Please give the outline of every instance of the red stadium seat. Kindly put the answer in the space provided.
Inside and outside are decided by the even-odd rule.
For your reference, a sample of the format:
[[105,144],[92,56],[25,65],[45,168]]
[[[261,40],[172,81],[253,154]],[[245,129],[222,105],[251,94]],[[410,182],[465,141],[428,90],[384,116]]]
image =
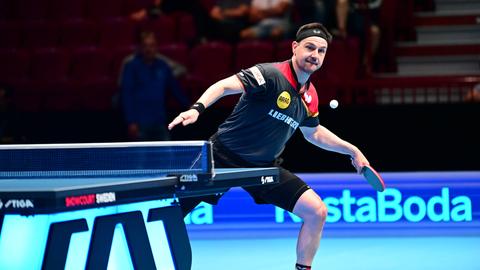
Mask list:
[[4,22],[0,22],[0,48],[17,48],[21,46],[22,40],[21,31],[21,27],[19,23],[3,21]]
[[335,39],[330,43],[327,52],[321,72],[324,73],[326,78],[332,81],[342,83],[347,83],[356,78],[359,70],[360,55],[359,48],[359,41],[355,38],[350,38],[345,40]]
[[147,7],[151,4],[151,0],[123,0],[123,6],[124,14],[128,15],[141,9]]
[[191,14],[184,12],[179,12],[175,14],[175,18],[177,26],[177,35],[176,39],[181,42],[192,42],[196,39],[197,31],[193,16]]
[[116,89],[116,84],[117,78],[110,78],[111,54],[107,49],[91,47],[85,47],[83,48],[78,48],[72,52],[72,67],[70,75],[70,92],[75,94],[78,98],[79,106],[84,109],[93,110],[108,110],[111,106],[111,99]]
[[103,19],[112,17],[116,17],[123,16],[123,0],[86,0],[86,13],[87,17],[95,19]]
[[276,47],[274,61],[280,62],[283,61],[290,59],[292,56],[292,44],[293,40],[286,40],[278,42]]
[[100,36],[99,45],[103,47],[110,48],[114,48],[120,46],[126,46],[133,45],[135,40],[135,28],[132,22],[125,18],[120,17],[116,18],[109,18],[101,21],[99,25],[100,32],[99,33]]
[[0,49],[0,82],[9,85],[13,90],[12,100],[16,110],[21,111],[38,111],[40,108],[40,104],[41,96],[30,91],[24,91],[28,85],[28,81],[30,65],[30,57],[27,50],[19,49]]
[[42,20],[48,18],[49,6],[49,0],[17,0],[13,1],[17,19],[22,21],[35,20]]
[[218,80],[231,75],[232,59],[232,47],[228,43],[216,42],[210,42],[208,43],[200,44],[193,48],[190,53],[190,60],[191,62],[189,75],[184,83],[186,89],[188,89],[192,100],[196,100],[207,88],[209,86]]
[[259,63],[272,62],[274,58],[274,47],[272,43],[267,41],[248,41],[246,42],[241,42],[237,44],[235,56],[235,71],[242,69],[247,68]]
[[189,67],[189,63],[188,48],[186,44],[182,43],[171,43],[169,44],[164,44],[160,46],[159,45],[158,52],[163,55],[164,55],[177,62],[185,66],[185,67]]
[[84,82],[99,81],[105,80],[109,77],[111,54],[106,50],[101,48],[91,47],[76,48],[71,54],[71,67],[70,78],[80,82]]
[[216,0],[201,0],[199,1],[201,6],[207,11],[211,10],[215,5],[216,4]]
[[335,39],[329,44],[324,62],[320,70],[314,73],[311,79],[317,89],[320,104],[327,104],[331,99],[335,98],[345,105],[351,103],[352,94],[350,91],[350,86],[357,77],[359,70],[360,56],[358,39],[354,38],[349,38],[345,40]]
[[81,19],[85,17],[85,13],[86,7],[85,0],[67,0],[69,1],[61,0],[51,0],[50,7],[50,13],[49,17],[53,19],[60,20],[68,20]]
[[73,107],[73,103],[76,98],[72,93],[67,92],[67,78],[69,66],[69,55],[65,50],[54,48],[46,48],[33,50],[31,57],[31,73],[30,80],[18,89],[18,96],[28,97],[26,103],[35,102],[39,102],[41,110],[63,111]]
[[21,49],[0,49],[0,82],[9,85],[13,90],[13,94],[12,99],[15,109],[19,111],[38,111],[40,108],[40,96],[34,93],[22,91],[27,84],[29,73],[28,75],[30,61],[28,51]]
[[0,82],[10,84],[15,87],[16,84],[23,82],[27,79],[29,67],[29,56],[26,50],[10,49],[0,49]]
[[61,25],[61,42],[62,46],[70,47],[93,46],[98,45],[98,33],[95,25],[92,21],[81,19],[76,19],[72,20],[64,21]]
[[59,42],[59,29],[57,24],[52,22],[42,21],[29,21],[24,24],[23,29],[24,43],[24,47],[29,48],[39,48],[56,47]]
[[232,48],[229,44],[221,42],[210,42],[208,43],[200,44],[193,48],[190,55],[191,63],[191,70],[192,74],[196,75],[209,82],[213,82],[230,74],[232,65]]
[[13,8],[14,1],[8,0],[0,0],[0,20],[5,20],[9,21],[15,19],[16,15],[14,11],[14,6]]
[[139,32],[147,30],[154,32],[158,43],[160,44],[167,43],[171,43],[175,41],[176,23],[173,17],[167,16],[160,16],[159,18],[152,20],[148,20],[144,22],[139,25]]
[[69,56],[65,50],[54,48],[47,48],[43,49],[38,49],[33,51],[31,58],[31,80],[49,83],[66,81],[68,73],[69,67]]

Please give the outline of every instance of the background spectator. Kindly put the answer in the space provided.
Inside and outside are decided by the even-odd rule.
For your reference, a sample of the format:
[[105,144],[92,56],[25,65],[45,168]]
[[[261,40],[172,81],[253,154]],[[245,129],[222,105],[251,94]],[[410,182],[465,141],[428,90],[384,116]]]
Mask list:
[[170,91],[177,100],[186,108],[190,103],[187,98],[183,93],[177,81],[174,76],[174,72],[165,60],[165,58],[160,56],[157,52],[155,36],[153,32],[142,32],[140,40],[141,44],[139,50],[125,59],[122,69],[120,81],[121,89],[121,98],[125,117],[128,127],[128,134],[130,139],[135,140],[169,140],[170,136],[166,128],[166,120],[167,116],[166,105],[166,92]]
[[210,12],[210,17],[212,21],[211,37],[215,39],[222,39],[233,43],[238,41],[240,32],[247,27],[249,11],[249,0],[218,0]]
[[292,5],[292,0],[252,0],[250,6],[249,18],[253,26],[243,30],[240,34],[242,39],[254,39],[277,38],[285,37],[289,33],[291,26],[290,21],[290,17]]
[[378,24],[379,16],[379,9],[383,0],[368,0],[364,1],[344,0],[325,0],[328,7],[326,9],[336,16],[330,18],[328,24],[331,31],[335,36],[342,38],[346,38],[350,36],[358,37],[360,41],[361,60],[367,73],[370,73],[371,65],[369,62],[369,58],[374,56],[378,48],[380,40],[380,28]]
[[130,18],[135,21],[142,21],[148,19],[153,19],[157,18],[165,12],[162,10],[162,6],[163,0],[153,0],[151,4],[149,6],[136,11],[130,14]]

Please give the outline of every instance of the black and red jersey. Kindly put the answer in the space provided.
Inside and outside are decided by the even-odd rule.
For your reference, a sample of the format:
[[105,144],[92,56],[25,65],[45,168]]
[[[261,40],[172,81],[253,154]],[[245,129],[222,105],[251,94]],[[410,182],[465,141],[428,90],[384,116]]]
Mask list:
[[[216,137],[224,146],[243,159],[253,164],[261,165],[270,163],[281,154],[287,142],[299,126],[315,127],[319,124],[318,115],[318,98],[314,86],[308,82],[302,87],[298,82],[291,61],[286,62],[259,64],[247,69],[241,70],[237,75],[244,86],[245,91],[240,98],[232,113],[218,129]],[[300,90],[305,87],[307,88],[303,95],[299,94]]]

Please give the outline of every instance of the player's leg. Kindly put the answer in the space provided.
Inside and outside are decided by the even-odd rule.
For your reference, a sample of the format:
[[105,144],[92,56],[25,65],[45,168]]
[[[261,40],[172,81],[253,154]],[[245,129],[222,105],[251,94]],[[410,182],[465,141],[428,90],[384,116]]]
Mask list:
[[222,197],[223,193],[219,194],[213,195],[194,197],[182,198],[179,199],[180,206],[184,217],[190,213],[196,206],[202,202],[205,202],[211,204],[216,205],[221,197]]
[[297,243],[297,264],[307,266],[311,266],[314,257],[319,246],[321,236],[328,212],[326,206],[318,195],[311,188],[302,194],[295,205],[293,213],[303,219],[303,223],[299,235]]
[[257,203],[269,203],[295,214],[303,219],[302,227],[299,236],[297,246],[297,265],[307,266],[309,267],[297,269],[309,269],[313,260],[315,254],[318,248],[321,235],[327,214],[327,210],[325,205],[318,195],[302,180],[297,176],[285,169],[280,167],[279,183],[270,186],[250,187],[243,188],[250,193]]
[[[212,195],[182,198],[179,199],[180,205],[184,216],[191,212],[196,206],[202,202],[205,202],[211,204],[216,205],[224,193],[229,190],[225,188],[224,192]],[[213,137],[211,139],[213,147],[213,156],[216,169],[217,168],[245,167],[240,165],[239,165],[225,152],[225,148]]]

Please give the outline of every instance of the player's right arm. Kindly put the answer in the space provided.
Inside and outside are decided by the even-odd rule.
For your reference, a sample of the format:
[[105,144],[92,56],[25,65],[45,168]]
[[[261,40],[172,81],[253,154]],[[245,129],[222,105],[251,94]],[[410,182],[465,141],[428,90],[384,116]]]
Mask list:
[[[210,86],[202,95],[198,100],[197,103],[202,103],[206,108],[208,107],[224,96],[241,93],[244,91],[244,87],[242,83],[236,75],[233,75],[229,77],[221,80]],[[199,116],[199,112],[194,109],[190,109],[181,113],[168,125],[168,129],[170,130],[177,125],[181,123],[185,126],[196,122]]]

